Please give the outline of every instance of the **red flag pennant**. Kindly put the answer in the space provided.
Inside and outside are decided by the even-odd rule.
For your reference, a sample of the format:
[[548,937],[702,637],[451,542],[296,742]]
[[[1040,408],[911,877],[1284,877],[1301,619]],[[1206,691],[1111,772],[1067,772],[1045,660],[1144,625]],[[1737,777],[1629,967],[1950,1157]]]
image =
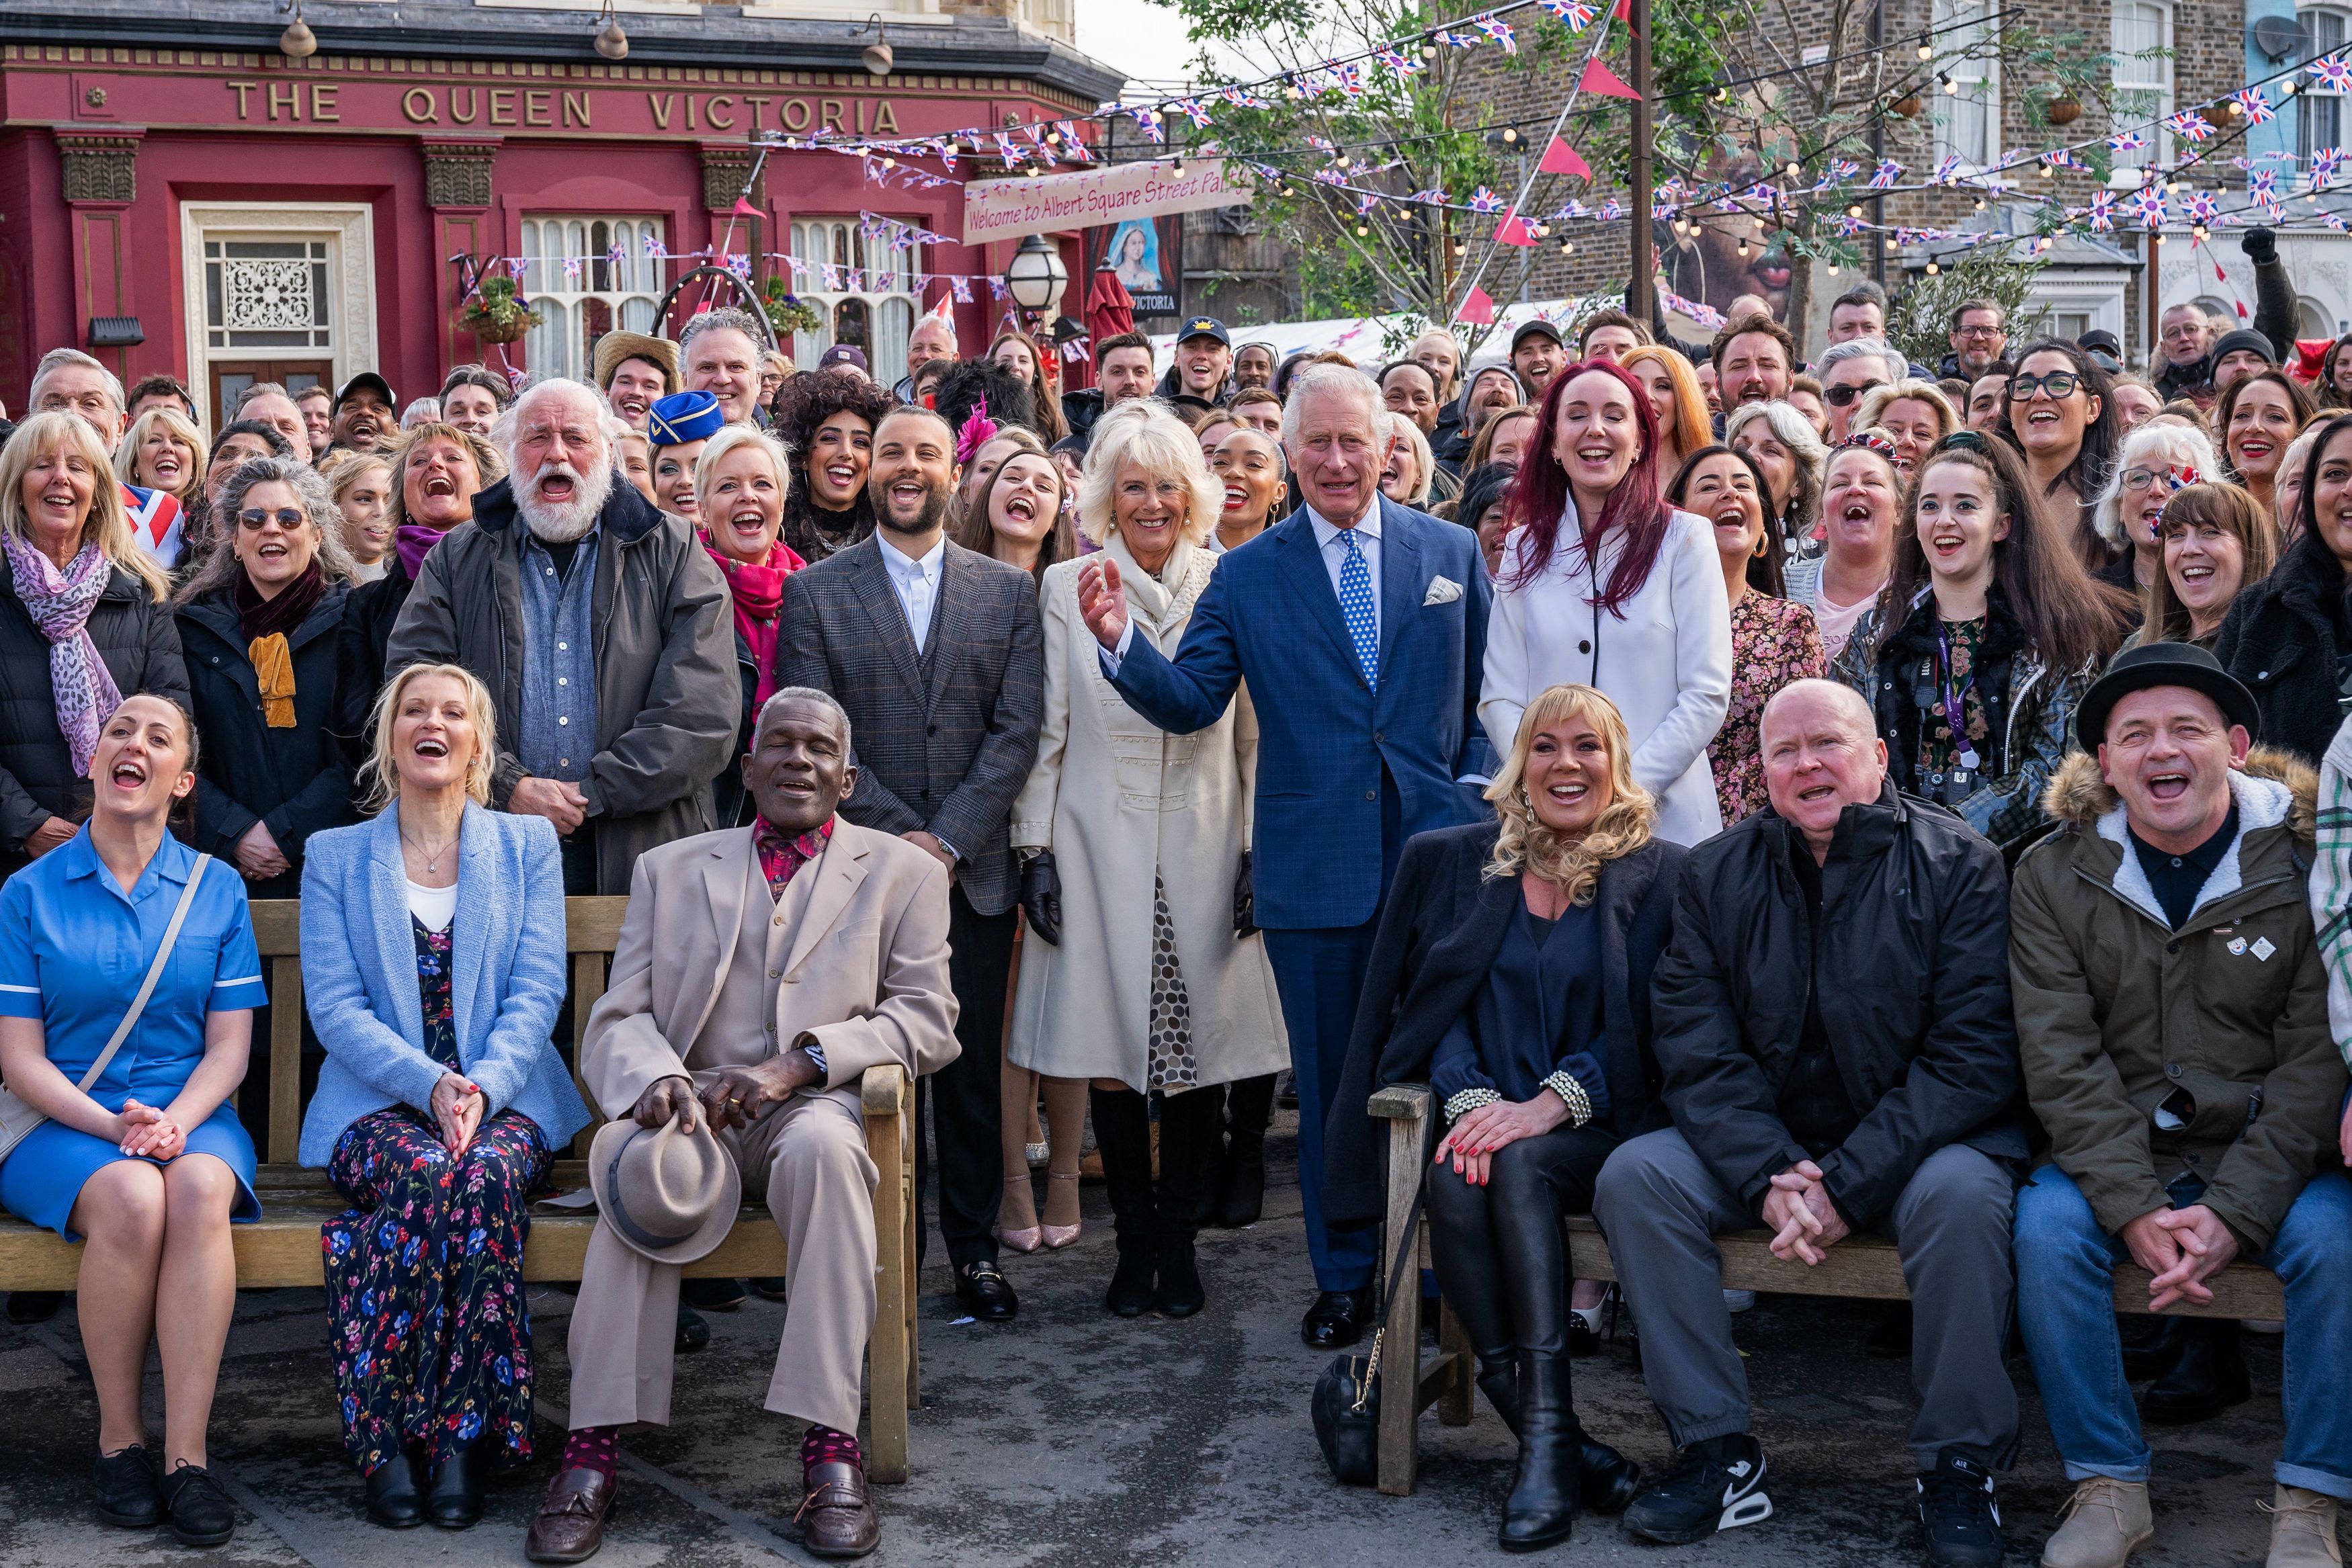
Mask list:
[[1573,176],[1590,180],[1591,172],[1590,167],[1578,152],[1555,135],[1538,164],[1539,172]]
[[1496,308],[1494,300],[1479,287],[1474,284],[1457,312],[1456,320],[1475,325],[1492,325],[1495,319]]
[[1639,94],[1598,58],[1588,60],[1580,82],[1581,90],[1595,94],[1638,100]]
[[1631,17],[1631,0],[1618,0],[1612,13],[1617,20],[1630,25]]
[[1493,236],[1495,243],[1522,247],[1531,246],[1537,243],[1530,225],[1514,211],[1507,214]]
[[765,215],[761,211],[751,204],[746,198],[739,196],[732,210],[735,215],[758,218]]

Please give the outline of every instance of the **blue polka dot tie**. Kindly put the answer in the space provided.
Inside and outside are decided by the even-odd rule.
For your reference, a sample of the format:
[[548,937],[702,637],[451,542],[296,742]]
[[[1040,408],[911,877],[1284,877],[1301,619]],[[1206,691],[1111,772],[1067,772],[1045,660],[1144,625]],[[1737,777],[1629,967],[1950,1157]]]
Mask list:
[[1378,630],[1373,591],[1368,565],[1354,529],[1349,528],[1339,533],[1345,553],[1339,583],[1339,601],[1368,687],[1377,690]]

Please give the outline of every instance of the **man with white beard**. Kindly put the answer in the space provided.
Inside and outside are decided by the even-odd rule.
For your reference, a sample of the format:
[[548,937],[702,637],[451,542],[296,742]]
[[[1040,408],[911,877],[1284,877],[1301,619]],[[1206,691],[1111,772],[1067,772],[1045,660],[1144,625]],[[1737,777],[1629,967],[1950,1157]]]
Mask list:
[[496,809],[548,817],[562,838],[567,894],[626,894],[639,853],[714,827],[709,781],[733,758],[740,697],[728,586],[686,520],[660,511],[615,475],[609,431],[614,419],[601,392],[577,382],[553,378],[526,390],[493,432],[509,462],[509,475],[475,498],[472,521],[453,530],[429,556],[389,639],[388,671],[417,663],[457,663],[484,680],[496,701],[498,734],[488,797]]

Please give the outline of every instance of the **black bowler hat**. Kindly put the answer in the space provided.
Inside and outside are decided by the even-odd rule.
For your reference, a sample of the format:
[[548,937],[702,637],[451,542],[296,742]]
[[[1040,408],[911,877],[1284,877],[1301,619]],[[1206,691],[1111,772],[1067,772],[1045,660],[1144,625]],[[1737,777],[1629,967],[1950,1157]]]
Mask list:
[[2228,674],[2210,652],[2192,644],[2168,642],[2146,644],[2119,653],[2080,701],[2074,717],[2076,746],[2090,752],[2104,743],[2107,721],[2114,707],[2126,695],[2156,687],[2180,685],[2211,697],[2230,724],[2244,727],[2252,737],[2259,737],[2260,716],[2254,696],[2245,685]]

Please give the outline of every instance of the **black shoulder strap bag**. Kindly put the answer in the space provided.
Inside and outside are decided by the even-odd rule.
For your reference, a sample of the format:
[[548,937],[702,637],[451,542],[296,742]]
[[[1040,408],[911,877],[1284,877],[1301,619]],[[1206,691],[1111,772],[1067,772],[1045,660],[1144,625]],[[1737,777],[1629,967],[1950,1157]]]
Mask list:
[[[1379,1326],[1368,1354],[1337,1356],[1318,1377],[1311,1399],[1311,1419],[1324,1457],[1336,1480],[1345,1485],[1370,1486],[1377,1481],[1381,1358],[1386,1324],[1399,1288],[1418,1288],[1419,1270],[1409,1269],[1425,1201],[1427,1178],[1425,1172],[1404,1223],[1381,1298]],[[1409,1387],[1402,1396],[1412,1399],[1416,1391]]]

